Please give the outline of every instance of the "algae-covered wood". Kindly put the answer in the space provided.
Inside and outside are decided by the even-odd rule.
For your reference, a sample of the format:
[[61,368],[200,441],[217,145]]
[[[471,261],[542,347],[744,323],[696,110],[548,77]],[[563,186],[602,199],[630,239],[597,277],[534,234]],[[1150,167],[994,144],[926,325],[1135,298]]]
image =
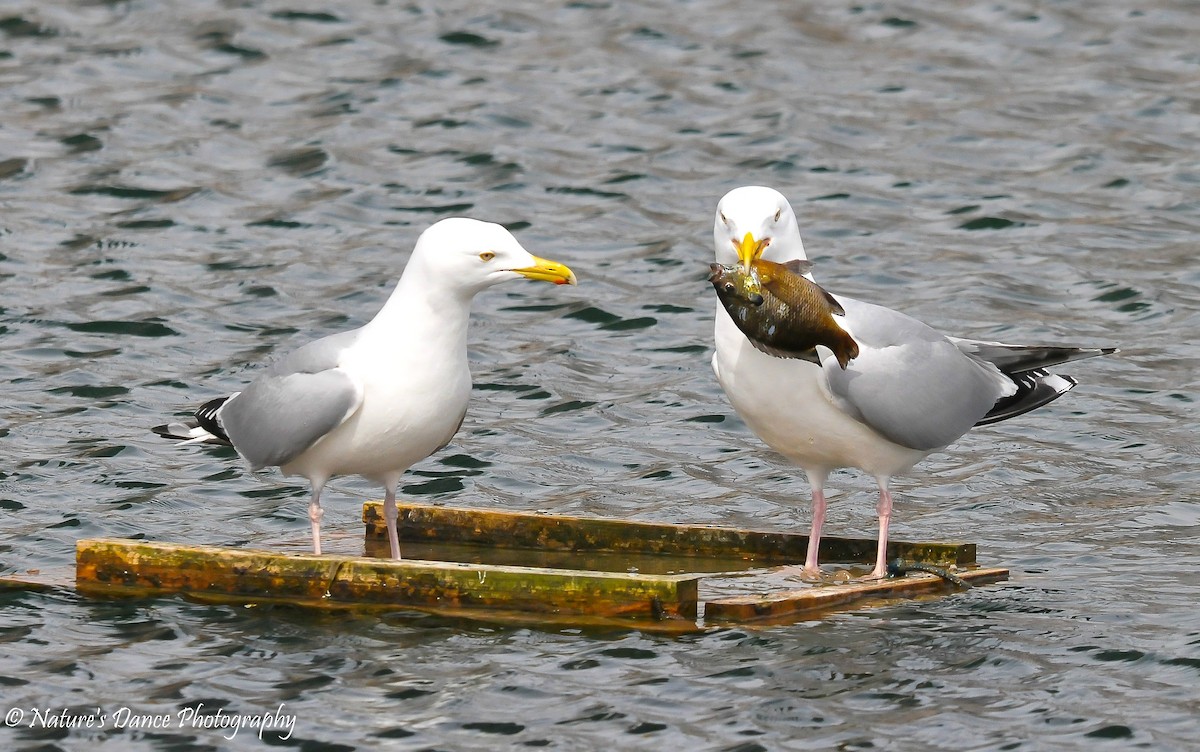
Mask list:
[[[425,560],[327,556],[105,539],[79,541],[77,548],[76,588],[88,594],[180,593],[211,601],[244,603],[271,602],[334,608],[398,608],[517,623],[623,625],[675,632],[731,623],[775,623],[810,617],[874,597],[900,597],[952,590],[942,580],[929,575],[865,582],[804,583],[793,579],[785,565],[803,562],[808,536],[708,526],[635,522],[543,514],[400,504],[400,533],[410,552],[418,552]],[[958,576],[975,584],[1007,578],[1007,570],[976,568],[974,544],[892,542],[889,555],[914,562],[956,567]],[[829,537],[829,564],[843,577],[874,560],[875,541]],[[376,550],[385,532],[379,503],[367,503],[362,510],[367,529],[366,551]]]
[[[656,523],[425,505],[399,502],[398,531],[401,541],[429,541],[557,551],[592,552],[620,552],[642,554],[746,559],[766,565],[803,562],[808,546],[808,535],[696,525]],[[888,557],[946,566],[975,564],[976,546],[971,543],[914,543],[892,540],[888,546]],[[876,554],[876,540],[825,536],[822,540],[822,561],[849,562],[873,562]],[[384,538],[386,531],[381,502],[366,502],[362,511],[368,537]]]
[[307,604],[389,605],[453,609],[498,609],[559,615],[571,614],[651,619],[696,619],[698,577],[682,575],[646,575],[462,564],[457,563],[302,555],[115,539],[90,539],[77,542],[76,587],[96,592],[177,592],[198,595],[215,595],[251,600],[278,600]]

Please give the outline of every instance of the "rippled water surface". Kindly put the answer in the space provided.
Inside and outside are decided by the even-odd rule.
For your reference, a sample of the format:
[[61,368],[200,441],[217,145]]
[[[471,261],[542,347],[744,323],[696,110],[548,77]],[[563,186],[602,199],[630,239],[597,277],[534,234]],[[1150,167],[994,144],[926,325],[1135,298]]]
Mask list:
[[[6,749],[357,749],[766,750],[789,749],[1196,749],[1200,694],[1198,385],[1200,175],[1200,13],[1194,3],[590,2],[0,2],[0,500],[0,573],[70,567],[77,538],[115,536],[242,546],[302,546],[307,535],[305,483],[247,471],[229,451],[162,444],[146,427],[244,383],[263,361],[310,338],[363,324],[382,304],[423,227],[461,213],[507,224],[533,252],[569,263],[581,280],[577,289],[512,282],[477,299],[470,348],[476,387],[468,419],[453,444],[406,476],[405,496],[434,503],[793,530],[807,528],[806,485],[734,417],[709,368],[714,297],[705,282],[715,201],[737,184],[773,184],[792,199],[821,279],[831,289],[899,307],[951,333],[985,338],[1121,346],[1122,355],[1074,365],[1081,387],[1049,408],[972,434],[897,483],[896,538],[977,541],[982,562],[1011,568],[1011,581],[936,600],[900,602],[791,625],[666,637],[641,632],[512,628],[404,614],[361,616],[198,604],[175,598],[106,602],[64,593],[0,592],[0,746]],[[874,484],[849,470],[830,478],[830,533],[874,534]],[[360,479],[338,478],[325,494],[331,548],[357,553],[359,501],[379,492]],[[279,708],[298,717],[290,739],[177,724],[180,711],[259,715]],[[104,714],[105,728],[42,728],[32,713]],[[173,720],[164,730],[115,723],[120,711]]]

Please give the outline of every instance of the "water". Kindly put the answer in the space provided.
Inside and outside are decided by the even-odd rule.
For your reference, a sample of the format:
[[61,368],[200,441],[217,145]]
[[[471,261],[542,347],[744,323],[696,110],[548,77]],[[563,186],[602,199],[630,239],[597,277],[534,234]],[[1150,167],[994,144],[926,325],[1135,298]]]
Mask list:
[[[5,749],[508,749],[1194,749],[1200,688],[1196,416],[1200,279],[1194,261],[1200,218],[1200,18],[1193,3],[773,3],[421,3],[7,2],[0,5],[0,441],[0,566],[7,574],[69,566],[79,537],[118,536],[242,546],[298,545],[306,534],[304,483],[248,473],[227,451],[170,447],[145,428],[245,382],[272,353],[367,320],[384,300],[419,231],[443,215],[466,214],[509,224],[529,249],[573,266],[579,288],[512,283],[478,299],[470,346],[477,391],[456,442],[406,477],[404,495],[424,501],[634,519],[801,529],[808,523],[804,484],[733,416],[709,369],[713,292],[704,284],[715,201],[737,184],[770,183],[792,199],[821,278],[831,289],[896,306],[954,334],[1122,347],[1122,355],[1072,366],[1082,386],[1045,410],[974,433],[897,484],[896,537],[976,540],[982,563],[1012,568],[1011,581],[942,599],[913,601],[766,629],[729,629],[683,638],[633,632],[511,628],[407,614],[361,616],[196,604],[173,598],[113,602],[53,593],[0,593],[0,712],[27,714],[0,734]],[[830,533],[873,534],[871,481],[848,471],[831,478]],[[333,551],[355,549],[359,500],[379,492],[358,479],[337,479],[325,493]],[[262,714],[280,709],[298,717],[289,739],[179,724],[179,712]],[[41,728],[29,715],[66,710],[105,717],[105,728]],[[167,715],[168,729],[130,729],[131,718]]]

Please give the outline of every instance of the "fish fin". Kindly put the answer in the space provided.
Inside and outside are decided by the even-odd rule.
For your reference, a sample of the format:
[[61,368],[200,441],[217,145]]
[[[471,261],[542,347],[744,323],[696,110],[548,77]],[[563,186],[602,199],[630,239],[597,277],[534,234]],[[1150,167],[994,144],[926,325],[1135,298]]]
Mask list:
[[802,275],[810,272],[813,266],[812,262],[804,259],[793,259],[780,264],[791,272]]
[[787,350],[764,344],[752,338],[746,337],[755,348],[764,353],[771,356],[784,359],[795,359],[808,361],[817,365],[822,365],[817,353],[815,347],[810,349],[801,351]]
[[844,317],[846,313],[843,307],[829,292],[819,285],[816,285],[817,289],[821,292],[824,298],[829,305],[832,313]]

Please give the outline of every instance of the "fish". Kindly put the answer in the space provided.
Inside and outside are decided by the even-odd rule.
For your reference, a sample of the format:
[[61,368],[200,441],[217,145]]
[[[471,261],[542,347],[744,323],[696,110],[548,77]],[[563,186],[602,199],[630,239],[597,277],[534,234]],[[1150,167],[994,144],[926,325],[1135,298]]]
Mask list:
[[793,260],[782,264],[758,258],[747,264],[724,265],[712,262],[709,278],[722,304],[737,326],[757,349],[775,357],[805,360],[822,365],[815,347],[823,346],[831,350],[843,371],[859,353],[859,346],[850,333],[840,326],[833,316],[845,316],[845,310],[830,293],[804,276],[813,266],[808,260]]

